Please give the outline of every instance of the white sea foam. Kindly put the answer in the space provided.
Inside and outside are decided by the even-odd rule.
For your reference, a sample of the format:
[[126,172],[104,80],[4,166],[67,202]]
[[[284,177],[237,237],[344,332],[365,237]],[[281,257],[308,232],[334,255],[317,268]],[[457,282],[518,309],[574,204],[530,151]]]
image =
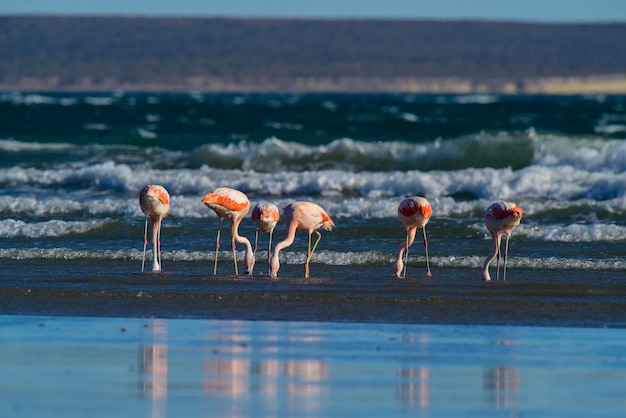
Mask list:
[[51,220],[43,222],[26,222],[21,220],[9,219],[0,220],[0,237],[7,238],[24,237],[28,238],[57,237],[64,236],[70,234],[81,234],[101,227],[112,220],[108,219],[93,219],[82,221],[73,221]]
[[626,132],[626,125],[618,124],[602,124],[604,125],[599,125],[594,128],[594,129],[597,133],[604,134],[612,134]]
[[22,216],[26,215],[33,216],[56,216],[63,214],[85,210],[85,203],[73,200],[54,198],[39,199],[35,197],[17,196],[19,197],[9,196],[0,196],[0,213]]
[[94,106],[109,106],[115,103],[116,99],[115,97],[107,96],[89,96],[84,98],[84,102],[87,104]]
[[548,167],[561,166],[569,166],[577,170],[594,172],[603,171],[610,171],[614,173],[620,173],[626,171],[626,140],[609,140],[602,138],[577,138],[549,135],[539,135],[534,140],[534,164]]
[[[361,172],[387,172],[412,170],[427,171],[451,171],[487,167],[503,168],[510,166],[516,169],[524,167],[567,167],[578,171],[623,173],[626,169],[626,140],[595,138],[576,138],[544,134],[493,134],[481,133],[447,140],[440,139],[416,144],[399,141],[362,142],[347,138],[337,139],[327,144],[311,146],[270,137],[259,143],[242,141],[225,144],[208,144],[190,152],[170,151],[158,147],[150,148],[125,145],[111,145],[93,144],[83,147],[66,143],[49,143],[17,141],[12,139],[0,140],[0,150],[28,152],[70,150],[75,159],[67,161],[72,167],[90,157],[91,163],[102,164],[113,158],[118,162],[126,162],[128,155],[137,156],[129,161],[141,164],[166,165],[196,167],[203,165],[215,168],[249,170],[260,172],[272,172],[318,170],[335,170]],[[150,131],[148,136],[155,134],[150,127],[143,127],[144,132]],[[94,125],[93,129],[109,129],[104,126]]]
[[622,114],[608,113],[604,113],[595,126],[594,131],[600,134],[611,135],[626,132],[626,115]]
[[52,151],[62,151],[76,148],[76,146],[68,143],[51,143],[29,142],[20,141],[9,139],[0,139],[0,151],[7,152],[29,152]]
[[74,98],[65,97],[61,98],[33,93],[24,93],[13,92],[9,93],[4,93],[0,94],[0,102],[9,102],[16,105],[26,105],[59,104],[65,106],[73,105],[78,101]]
[[489,104],[497,102],[501,99],[498,95],[480,94],[471,94],[469,95],[462,95],[452,96],[455,103],[462,104]]
[[[563,269],[598,270],[620,270],[626,268],[626,262],[620,258],[615,258],[591,259],[582,257],[574,258],[544,257],[546,258],[532,257],[524,257],[516,256],[509,258],[507,263],[509,268],[540,269],[558,270]],[[482,265],[484,261],[484,257],[476,256],[436,256],[431,258],[431,265],[435,268],[457,267],[458,268],[472,268],[479,269]]]
[[88,123],[82,126],[84,130],[93,131],[103,131],[110,130],[111,126],[107,124],[101,123]]
[[116,260],[141,260],[143,252],[136,250],[78,250],[66,248],[10,248],[8,249],[0,249],[0,258],[18,260],[36,259],[61,260],[93,259]]
[[[583,211],[605,210],[614,213],[626,213],[626,173],[617,175],[610,173],[586,173],[567,167],[531,167],[521,170],[470,169],[454,171],[362,173],[345,172],[337,170],[275,173],[260,173],[249,171],[217,170],[206,167],[196,170],[164,170],[142,169],[123,164],[104,163],[78,169],[46,170],[18,168],[0,169],[0,185],[17,189],[41,188],[41,191],[29,195],[0,197],[0,212],[40,216],[78,212],[95,215],[112,216],[116,215],[127,216],[137,214],[137,195],[146,184],[158,183],[166,186],[172,196],[171,217],[204,217],[199,200],[208,192],[224,185],[244,191],[251,200],[268,199],[282,203],[302,199],[314,199],[332,207],[334,212],[349,217],[384,217],[384,213],[395,213],[399,199],[411,195],[422,195],[431,200],[436,217],[481,211],[493,200],[502,199],[515,201],[527,210],[527,215],[558,210],[571,206]],[[103,191],[113,196],[102,196]]]
[[622,241],[626,240],[626,227],[617,225],[610,223],[600,223],[598,224],[581,224],[559,225],[545,225],[532,227],[523,229],[525,235],[532,240],[543,241],[572,242],[590,242],[613,241]]
[[[80,259],[138,261],[142,259],[142,251],[137,249],[125,250],[80,250],[63,248],[16,248],[0,249],[0,259],[10,259],[14,260],[33,259],[82,260]],[[582,257],[572,258],[548,257],[544,258],[515,256],[510,258],[508,262],[509,268],[560,270],[562,269],[599,270],[622,270],[626,268],[626,262],[621,258],[612,257],[591,259]],[[314,255],[314,263],[338,266],[372,266],[372,268],[392,269],[393,261],[393,255],[388,253],[371,251],[359,252],[337,252],[321,250]],[[458,268],[479,269],[482,265],[485,257],[475,256],[432,256],[430,260],[432,269]],[[214,260],[214,253],[210,251],[177,250],[177,251],[162,251],[162,260],[169,262],[206,262]],[[304,263],[305,256],[302,252],[292,251],[281,252],[281,263],[287,265],[300,265]],[[423,256],[409,256],[409,263],[413,265],[426,262]],[[224,251],[219,254],[219,260],[232,260],[232,252]],[[257,269],[262,269],[267,260],[259,256]],[[237,254],[238,259],[242,259],[244,252],[239,250]]]
[[[510,166],[514,168],[537,166],[552,168],[557,167],[570,167],[576,170],[593,172],[608,171],[616,174],[626,171],[626,141],[589,138],[575,138],[542,134],[490,134],[482,133],[448,140],[437,140],[415,144],[399,141],[364,142],[342,137],[324,145],[310,146],[298,143],[287,142],[277,138],[269,138],[259,143],[242,141],[225,144],[207,144],[187,155],[191,166],[205,165],[217,168],[252,170],[262,172],[337,170],[357,172],[381,172],[415,170],[425,171],[442,170],[450,171],[471,168]],[[174,157],[179,161],[185,157],[179,154]]]

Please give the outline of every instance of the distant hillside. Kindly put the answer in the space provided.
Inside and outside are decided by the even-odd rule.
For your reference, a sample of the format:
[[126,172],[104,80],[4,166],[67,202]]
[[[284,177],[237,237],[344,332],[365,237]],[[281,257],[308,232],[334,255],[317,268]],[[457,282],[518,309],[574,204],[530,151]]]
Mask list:
[[0,89],[95,90],[116,88],[181,90],[269,90],[390,91],[502,90],[506,91],[531,90],[542,83],[559,81],[571,84],[603,81],[618,87],[626,78],[626,24],[539,24],[469,21],[321,20],[190,18],[0,16]]

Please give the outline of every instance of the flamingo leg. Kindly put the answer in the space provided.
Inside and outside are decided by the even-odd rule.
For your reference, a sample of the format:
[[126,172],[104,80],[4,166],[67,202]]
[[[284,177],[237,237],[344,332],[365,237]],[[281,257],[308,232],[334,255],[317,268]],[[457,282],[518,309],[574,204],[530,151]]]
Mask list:
[[236,227],[235,223],[231,221],[231,245],[233,253],[233,257],[235,270],[235,275],[238,275],[238,271],[237,258],[236,250],[235,237],[236,233],[235,229]]
[[157,238],[157,245],[158,261],[160,268],[162,268],[162,264],[161,247],[161,225],[162,227],[161,219],[159,219],[158,229]]
[[214,275],[216,275],[218,260],[218,252],[220,245],[220,235],[222,224],[223,219],[221,218],[220,217],[218,227],[215,252],[214,269]]
[[506,279],[506,274],[507,264],[508,254],[509,234],[507,234],[505,242],[505,251],[503,256],[504,260],[503,275],[503,281],[507,280]]
[[409,246],[409,231],[407,228],[406,238],[406,242],[404,251],[405,251],[404,263],[401,277],[406,279],[406,272],[408,260]]
[[318,244],[321,239],[322,235],[319,231],[314,231],[317,235],[317,239],[312,249],[311,254],[309,257],[309,259],[312,258],[313,255],[316,249]]
[[147,247],[147,243],[148,223],[148,217],[146,214],[145,219],[144,238],[143,256],[142,261],[142,267],[141,271],[144,272],[146,253]]
[[258,248],[258,241],[259,231],[260,230],[256,229],[255,236],[255,243],[253,252],[255,257],[256,257],[256,253]]
[[499,281],[500,260],[501,256],[501,236],[499,233],[497,236],[497,240],[496,259],[496,266],[497,270],[496,275],[496,281]]
[[428,247],[428,243],[426,235],[425,226],[421,229],[423,229],[424,243],[425,249],[425,253],[427,269],[427,276],[431,278],[432,274],[430,270],[429,263]]
[[[158,220],[153,220],[153,260],[155,261],[154,265],[155,264],[160,266],[160,258],[159,237],[159,230],[160,224],[159,226]],[[154,267],[157,267],[153,265],[153,271],[155,271]]]
[[[310,270],[309,265],[316,248],[318,244],[321,239],[322,234],[318,231],[317,230],[313,231],[317,234],[317,238],[313,247],[310,251],[307,252],[307,257],[305,269],[305,277],[309,278],[309,274]],[[311,234],[312,236],[311,232],[309,235],[309,250],[311,247],[310,248],[311,241]]]
[[309,269],[309,264],[311,253],[311,238],[312,232],[308,232],[308,240],[307,255],[305,263],[305,278],[308,278],[310,270]]
[[269,233],[269,237],[268,254],[268,261],[271,257],[271,251],[272,241],[273,229],[271,229]]

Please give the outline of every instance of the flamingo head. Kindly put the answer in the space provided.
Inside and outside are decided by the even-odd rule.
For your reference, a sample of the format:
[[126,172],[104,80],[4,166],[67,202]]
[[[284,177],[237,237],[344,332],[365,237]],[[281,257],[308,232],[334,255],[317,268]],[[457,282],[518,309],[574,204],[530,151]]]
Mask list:
[[517,205],[512,208],[509,211],[510,216],[512,216],[517,219],[521,219],[523,216],[523,209]]

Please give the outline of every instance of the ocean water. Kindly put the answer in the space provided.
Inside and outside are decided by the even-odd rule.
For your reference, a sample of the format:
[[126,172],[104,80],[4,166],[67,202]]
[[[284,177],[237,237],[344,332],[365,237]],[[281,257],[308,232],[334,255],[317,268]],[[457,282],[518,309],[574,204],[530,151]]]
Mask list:
[[[172,94],[115,92],[104,94],[50,94],[2,93],[0,99],[0,290],[5,296],[4,313],[146,315],[207,317],[284,318],[410,322],[491,322],[618,326],[626,325],[626,96],[553,96],[338,94]],[[223,185],[244,191],[252,203],[270,201],[282,208],[294,200],[310,200],[322,205],[335,221],[336,231],[324,233],[311,265],[311,280],[303,280],[307,233],[299,232],[294,245],[281,252],[282,265],[276,280],[268,279],[267,235],[261,235],[253,277],[235,277],[227,227],[223,229],[217,277],[212,273],[218,218],[200,200],[208,192]],[[511,237],[507,282],[480,283],[480,268],[492,245],[482,219],[485,208],[495,200],[512,200],[524,209],[524,218]],[[427,227],[433,277],[426,279],[424,249],[420,240],[411,246],[406,280],[393,279],[393,261],[405,231],[395,215],[401,199],[413,195],[425,196],[432,204],[433,216]],[[141,273],[144,219],[137,200],[140,189],[152,183],[164,185],[171,194],[171,208],[162,229],[162,274]],[[296,312],[273,311],[279,298],[290,298]],[[249,218],[241,224],[240,233],[253,241],[255,230]],[[281,220],[275,232],[274,243],[282,240],[286,232]],[[354,308],[348,312],[329,308],[336,300]],[[429,304],[436,307],[428,317],[413,308]],[[247,295],[251,307],[241,307],[241,295]],[[309,308],[302,310],[298,301],[308,301]],[[238,258],[242,261],[244,247],[238,246]],[[362,309],[364,301],[375,308]],[[143,303],[146,310],[132,308]]]

